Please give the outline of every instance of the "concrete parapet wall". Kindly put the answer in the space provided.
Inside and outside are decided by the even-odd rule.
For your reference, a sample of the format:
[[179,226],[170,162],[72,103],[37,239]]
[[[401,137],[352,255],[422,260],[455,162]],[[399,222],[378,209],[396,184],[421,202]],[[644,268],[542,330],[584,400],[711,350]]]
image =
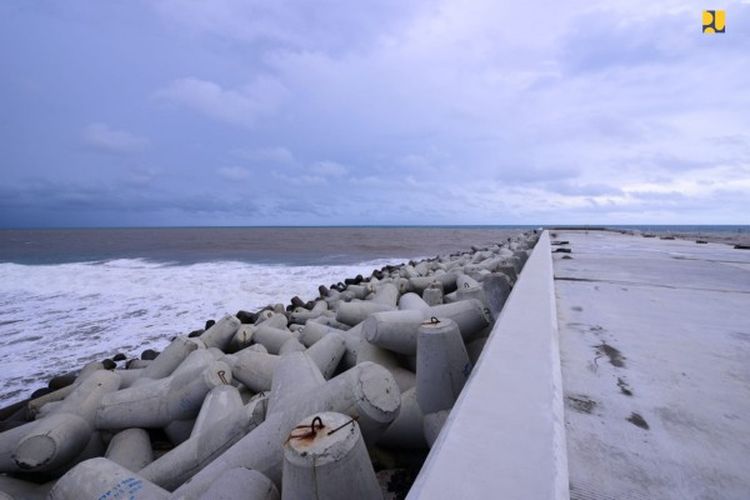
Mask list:
[[464,499],[487,498],[540,499],[569,499],[568,475],[555,295],[549,233],[545,231],[531,254],[494,327],[481,356],[407,498],[411,500],[422,499]]

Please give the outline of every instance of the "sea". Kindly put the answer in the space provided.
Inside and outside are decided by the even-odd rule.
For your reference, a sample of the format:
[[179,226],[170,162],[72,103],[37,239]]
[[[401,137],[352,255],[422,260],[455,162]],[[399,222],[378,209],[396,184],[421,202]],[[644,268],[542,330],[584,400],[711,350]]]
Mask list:
[[0,230],[0,407],[27,398],[33,390],[44,387],[53,375],[76,370],[89,361],[107,359],[120,352],[137,358],[144,349],[163,349],[172,337],[203,327],[206,321],[242,310],[255,311],[269,304],[288,303],[294,295],[306,300],[317,298],[319,284],[328,286],[358,274],[367,275],[385,265],[451,253],[504,240],[533,226],[465,226],[457,227],[309,227],[66,229]]

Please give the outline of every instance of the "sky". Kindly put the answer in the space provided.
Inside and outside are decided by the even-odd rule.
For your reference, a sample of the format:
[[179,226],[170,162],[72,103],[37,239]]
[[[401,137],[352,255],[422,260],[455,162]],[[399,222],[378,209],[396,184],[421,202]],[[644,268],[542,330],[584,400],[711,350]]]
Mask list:
[[[0,227],[227,225],[589,224],[750,224],[750,0],[714,4],[671,0],[650,1],[360,0],[157,0],[99,1],[3,0],[0,11]],[[701,10],[726,8],[726,34],[701,34]]]

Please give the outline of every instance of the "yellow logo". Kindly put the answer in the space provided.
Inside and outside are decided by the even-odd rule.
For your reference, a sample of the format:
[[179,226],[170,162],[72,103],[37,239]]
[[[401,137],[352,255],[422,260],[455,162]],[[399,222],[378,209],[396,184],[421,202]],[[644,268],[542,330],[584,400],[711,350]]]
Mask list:
[[702,14],[702,29],[703,33],[711,34],[718,33],[725,33],[725,10],[704,10]]

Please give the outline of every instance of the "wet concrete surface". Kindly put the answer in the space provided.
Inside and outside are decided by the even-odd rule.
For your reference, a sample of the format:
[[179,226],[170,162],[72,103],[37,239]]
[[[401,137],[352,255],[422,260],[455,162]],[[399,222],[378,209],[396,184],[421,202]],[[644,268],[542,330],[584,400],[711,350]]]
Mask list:
[[666,240],[598,231],[554,231],[553,240],[568,241],[554,248],[569,248],[573,259],[553,253],[565,412],[570,492],[573,499],[635,499],[750,498],[750,416],[750,252],[715,243],[701,244],[683,240]]

